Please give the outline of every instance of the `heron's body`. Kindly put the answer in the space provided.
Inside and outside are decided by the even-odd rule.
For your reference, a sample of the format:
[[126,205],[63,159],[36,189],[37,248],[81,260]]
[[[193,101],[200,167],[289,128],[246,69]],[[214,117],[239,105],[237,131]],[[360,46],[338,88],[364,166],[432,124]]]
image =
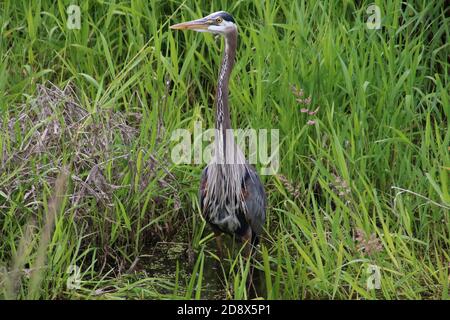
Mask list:
[[[213,228],[217,232],[223,232],[235,236],[243,241],[250,240],[252,244],[256,244],[261,233],[265,219],[265,201],[264,190],[257,174],[253,168],[245,164],[245,174],[242,178],[239,186],[240,194],[230,192],[210,191],[212,188],[208,186],[208,181],[212,181],[208,171],[212,170],[214,164],[210,164],[203,171],[199,193],[201,207],[202,213],[207,221]],[[225,180],[226,178],[214,180],[219,181],[214,189],[220,188],[226,191]],[[226,175],[227,170],[223,171]]]
[[225,49],[219,74],[215,104],[216,114],[216,132],[213,158],[210,164],[203,170],[199,192],[200,204],[203,216],[212,227],[216,234],[226,233],[252,244],[257,243],[258,237],[262,231],[265,220],[266,199],[263,186],[254,168],[248,164],[242,152],[236,144],[232,133],[230,116],[228,104],[228,83],[234,65],[237,43],[237,29],[233,19],[228,13],[221,11],[201,19],[173,26],[174,29],[191,29],[202,32],[210,32],[223,35],[225,40]]

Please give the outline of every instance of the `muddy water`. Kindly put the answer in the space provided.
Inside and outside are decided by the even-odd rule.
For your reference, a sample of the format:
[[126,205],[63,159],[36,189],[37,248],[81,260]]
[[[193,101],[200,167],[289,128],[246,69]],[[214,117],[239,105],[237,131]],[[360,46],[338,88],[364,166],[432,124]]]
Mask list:
[[[149,248],[146,249],[141,257],[137,268],[145,272],[148,277],[153,277],[162,279],[166,279],[171,282],[175,282],[177,269],[177,262],[179,269],[178,280],[180,289],[178,294],[183,295],[183,291],[189,282],[192,275],[193,266],[188,261],[187,244],[182,242],[160,242]],[[207,252],[209,250],[214,251],[215,247],[208,245],[205,255],[203,271],[202,288],[202,299],[224,299],[233,297],[232,288],[227,288],[224,272],[228,276],[231,265],[228,261],[222,261],[222,265]],[[249,293],[249,298],[264,297],[266,292],[264,284],[264,274],[255,268],[253,276],[253,285]],[[173,292],[160,292],[164,294],[173,294]],[[195,256],[194,261],[198,258]],[[230,279],[228,279],[230,286]]]

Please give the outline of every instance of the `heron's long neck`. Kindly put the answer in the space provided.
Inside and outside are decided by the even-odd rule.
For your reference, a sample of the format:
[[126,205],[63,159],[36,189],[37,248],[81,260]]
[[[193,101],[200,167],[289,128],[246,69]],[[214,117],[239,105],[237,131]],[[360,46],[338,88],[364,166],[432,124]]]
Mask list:
[[225,36],[225,49],[222,60],[221,69],[220,68],[218,83],[216,97],[216,129],[225,133],[225,130],[231,129],[231,123],[228,102],[228,96],[229,94],[228,89],[229,79],[234,65],[236,52],[237,42],[237,30],[229,33]]
[[216,219],[220,218],[219,211],[223,212],[224,208],[229,214],[225,219],[230,219],[230,217],[235,217],[234,213],[236,208],[242,204],[241,198],[242,194],[242,182],[246,173],[245,158],[242,152],[235,143],[231,128],[231,123],[228,102],[228,85],[230,76],[235,60],[237,40],[237,29],[234,32],[228,33],[225,38],[225,49],[220,70],[216,98],[216,128],[214,161],[207,171],[208,190],[205,202],[211,206],[212,216]]

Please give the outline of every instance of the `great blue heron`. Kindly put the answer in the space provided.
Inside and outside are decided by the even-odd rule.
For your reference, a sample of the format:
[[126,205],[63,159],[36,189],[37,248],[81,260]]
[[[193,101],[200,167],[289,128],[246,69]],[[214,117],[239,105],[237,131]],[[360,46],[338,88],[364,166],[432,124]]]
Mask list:
[[203,171],[199,192],[201,210],[204,217],[211,226],[216,236],[219,255],[223,255],[221,239],[221,234],[225,233],[236,237],[245,243],[247,255],[251,255],[251,248],[258,243],[258,237],[261,233],[265,222],[266,198],[263,186],[255,170],[245,159],[243,153],[237,145],[232,133],[230,115],[228,104],[229,80],[235,61],[238,30],[233,18],[228,12],[220,11],[211,14],[203,18],[170,26],[171,29],[192,30],[199,32],[207,32],[223,36],[225,40],[225,49],[219,74],[215,104],[216,112],[214,152],[212,160]]

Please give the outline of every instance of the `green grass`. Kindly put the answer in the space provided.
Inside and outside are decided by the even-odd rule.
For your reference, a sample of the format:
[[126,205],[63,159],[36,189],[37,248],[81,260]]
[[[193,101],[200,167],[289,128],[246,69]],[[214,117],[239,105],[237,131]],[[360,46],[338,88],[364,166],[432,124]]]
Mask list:
[[[448,62],[449,18],[442,1],[375,1],[381,8],[382,30],[369,30],[366,26],[368,1],[81,1],[81,30],[66,29],[66,8],[73,0],[4,1],[0,7],[0,297],[54,299],[115,299],[248,298],[245,285],[249,267],[238,253],[239,245],[229,241],[230,257],[215,270],[215,243],[199,211],[197,192],[202,165],[174,165],[170,160],[172,130],[184,128],[193,130],[194,121],[204,121],[204,126],[212,127],[214,90],[223,44],[210,35],[169,31],[167,26],[223,9],[231,12],[239,25],[239,53],[230,85],[233,127],[280,129],[280,174],[262,177],[268,197],[268,214],[263,239],[254,263],[260,274],[263,299],[449,299],[450,263],[450,154]],[[291,89],[292,85],[304,89],[304,97],[311,96],[311,108],[321,107],[315,116],[306,116]],[[380,267],[381,289],[367,289],[368,265]],[[70,266],[79,266],[81,283],[74,290],[67,286],[74,274]]]

